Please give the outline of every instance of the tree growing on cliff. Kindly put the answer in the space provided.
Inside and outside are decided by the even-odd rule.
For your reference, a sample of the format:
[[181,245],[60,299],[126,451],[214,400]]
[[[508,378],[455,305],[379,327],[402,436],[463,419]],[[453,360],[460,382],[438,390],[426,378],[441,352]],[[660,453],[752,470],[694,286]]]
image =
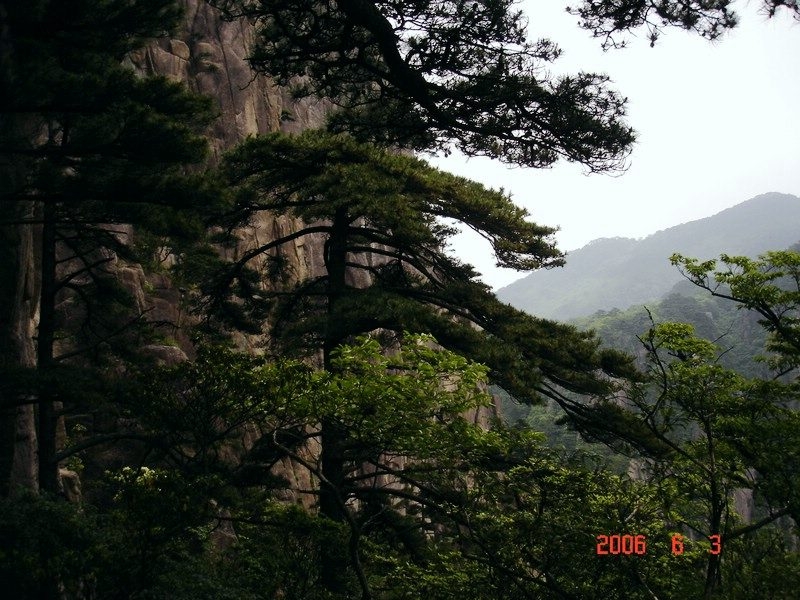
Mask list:
[[[88,0],[77,3],[3,3],[3,36],[0,54],[0,206],[4,206],[3,226],[36,229],[39,244],[36,274],[18,273],[36,281],[39,313],[35,364],[39,379],[36,391],[39,488],[51,492],[57,491],[56,426],[59,416],[57,407],[59,383],[58,367],[77,352],[106,343],[121,325],[107,303],[102,307],[97,304],[98,295],[120,299],[106,268],[125,246],[113,223],[136,223],[165,234],[202,233],[202,222],[181,209],[192,207],[202,195],[202,188],[182,168],[204,157],[206,143],[200,132],[211,117],[209,100],[188,93],[181,85],[158,77],[140,77],[122,63],[127,53],[143,46],[150,37],[164,34],[173,26],[180,11],[173,0],[110,1],[99,4]],[[84,334],[77,347],[58,355],[56,349],[60,328],[56,306],[71,302],[82,303],[86,319],[74,334]],[[13,411],[16,397],[3,408]]]
[[[420,160],[356,142],[347,136],[310,132],[297,137],[275,134],[249,140],[225,158],[222,168],[237,191],[238,211],[231,218],[245,219],[258,210],[303,219],[297,230],[245,253],[209,291],[219,307],[233,288],[243,300],[256,303],[256,317],[266,318],[280,354],[292,349],[321,354],[324,368],[334,372],[333,351],[353,336],[378,329],[402,336],[404,332],[432,333],[443,346],[489,366],[489,377],[525,401],[536,402],[542,397],[555,398],[578,419],[586,417],[586,406],[568,397],[566,390],[602,396],[614,390],[614,381],[598,373],[629,373],[627,360],[617,353],[599,351],[593,338],[570,327],[537,319],[500,303],[475,277],[474,270],[449,256],[444,249],[453,229],[439,221],[448,217],[475,229],[493,245],[499,264],[522,269],[557,264],[561,257],[548,238],[552,230],[527,221],[526,214],[503,194],[474,183],[433,169]],[[280,286],[279,268],[267,285],[254,288],[243,275],[248,262],[263,261],[268,270],[278,250],[295,240],[316,235],[323,243],[323,268],[295,284]],[[322,420],[321,476],[335,485],[320,487],[320,511],[334,521],[344,521],[345,514],[333,491],[344,476],[347,432],[339,422]]]
[[[449,348],[472,355],[491,367],[493,377],[524,401],[536,402],[539,395],[557,395],[556,388],[602,394],[612,389],[609,382],[597,377],[597,370],[623,368],[628,364],[619,353],[599,351],[595,339],[573,328],[534,318],[497,301],[486,286],[475,280],[476,273],[446,252],[447,239],[456,231],[445,220],[457,221],[479,232],[492,246],[499,265],[519,269],[532,269],[560,264],[562,256],[549,237],[554,230],[528,221],[526,211],[514,205],[504,193],[432,168],[423,161],[356,142],[347,136],[310,132],[297,136],[273,134],[249,140],[226,157],[222,167],[230,183],[237,188],[237,209],[231,216],[236,223],[261,210],[303,220],[298,230],[246,252],[216,283],[215,300],[236,289],[252,301],[252,296],[273,301],[272,308],[256,315],[267,315],[275,340],[286,348],[323,349],[326,365],[330,351],[349,336],[379,328],[430,332]],[[248,288],[243,272],[247,264],[259,260],[268,267],[281,264],[273,254],[288,243],[314,235],[324,240],[323,267],[303,281],[283,286],[276,275],[265,289]],[[545,377],[558,384],[543,385]]]
[[417,2],[382,0],[344,0],[320,4],[311,0],[296,0],[281,3],[244,0],[212,0],[230,18],[246,17],[258,23],[258,41],[250,60],[253,68],[295,88],[296,95],[329,99],[342,110],[332,114],[331,127],[374,142],[418,150],[448,150],[453,144],[467,155],[482,155],[523,166],[547,167],[561,157],[584,164],[594,172],[620,168],[635,136],[624,122],[624,99],[608,87],[608,76],[591,73],[557,77],[547,71],[562,51],[550,40],[526,41],[524,18],[510,0],[491,0],[479,2],[428,0]]

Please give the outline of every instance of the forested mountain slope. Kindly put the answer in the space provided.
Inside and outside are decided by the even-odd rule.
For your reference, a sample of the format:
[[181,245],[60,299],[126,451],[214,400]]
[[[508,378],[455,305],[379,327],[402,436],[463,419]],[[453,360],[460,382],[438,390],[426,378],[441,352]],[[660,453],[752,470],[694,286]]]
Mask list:
[[755,256],[769,249],[786,248],[799,240],[800,198],[788,194],[768,193],[756,197],[709,217],[662,230],[640,240],[625,238],[605,238],[596,240],[568,254],[564,268],[536,271],[496,292],[500,299],[537,316],[566,320],[591,314],[597,310],[623,309],[662,298],[680,279],[680,273],[669,264],[669,257],[675,252],[705,260],[723,254]]
[[581,328],[595,330],[604,344],[642,357],[644,349],[640,340],[655,323],[670,322],[690,323],[699,337],[715,341],[724,350],[719,363],[746,376],[768,376],[769,371],[764,363],[754,359],[766,354],[766,332],[758,323],[758,315],[752,312],[740,310],[735,303],[703,293],[686,281],[681,281],[661,300],[632,306],[625,310],[613,309],[609,311],[601,310],[589,316],[570,321]]

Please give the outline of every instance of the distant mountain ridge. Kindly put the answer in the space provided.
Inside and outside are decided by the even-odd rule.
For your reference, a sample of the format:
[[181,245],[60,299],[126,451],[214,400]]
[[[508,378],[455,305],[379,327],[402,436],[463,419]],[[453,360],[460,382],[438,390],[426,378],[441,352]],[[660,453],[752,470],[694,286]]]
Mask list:
[[768,250],[787,248],[800,240],[800,197],[774,192],[760,195],[711,216],[659,231],[641,240],[626,238],[603,238],[592,241],[581,249],[570,252],[563,268],[537,271],[497,291],[498,298],[536,316],[564,320],[589,315],[598,310],[620,309],[661,298],[682,278],[677,270],[669,264],[669,256],[676,252],[701,259],[717,258],[721,253],[755,256]]

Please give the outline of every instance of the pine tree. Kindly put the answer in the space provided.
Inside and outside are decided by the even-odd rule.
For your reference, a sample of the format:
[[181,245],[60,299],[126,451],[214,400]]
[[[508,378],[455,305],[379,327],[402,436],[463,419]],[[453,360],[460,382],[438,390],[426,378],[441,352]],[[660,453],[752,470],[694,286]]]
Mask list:
[[[449,255],[445,248],[455,229],[444,222],[454,220],[477,231],[489,242],[500,266],[526,270],[562,264],[562,257],[550,237],[554,230],[529,221],[526,211],[516,206],[506,194],[437,170],[418,159],[356,142],[348,136],[310,132],[297,136],[273,134],[249,140],[226,157],[222,167],[231,185],[237,188],[237,210],[229,216],[236,222],[262,210],[303,220],[298,230],[245,253],[216,283],[212,297],[219,308],[226,295],[238,290],[250,304],[256,318],[268,315],[276,343],[285,338],[284,347],[322,349],[325,355],[349,336],[379,328],[433,332],[441,343],[473,353],[483,352],[482,359],[520,399],[535,402],[538,395],[556,393],[553,387],[538,385],[547,376],[566,389],[602,393],[611,387],[596,377],[596,370],[621,368],[620,354],[598,352],[592,336],[570,327],[531,317],[497,301],[470,266]],[[271,289],[252,289],[245,274],[247,264],[258,261],[280,268],[280,260],[273,254],[285,244],[309,235],[324,238],[324,272],[291,286],[281,288],[280,277],[273,277]],[[504,351],[502,345],[513,342],[513,350]],[[527,359],[530,368],[520,367]]]
[[[561,257],[549,237],[554,230],[527,221],[527,214],[503,193],[429,167],[424,161],[354,141],[348,136],[311,131],[298,136],[274,134],[248,140],[224,159],[222,169],[236,192],[238,210],[230,218],[245,220],[259,210],[302,220],[296,231],[245,253],[210,289],[211,310],[222,316],[226,305],[249,302],[253,317],[267,319],[280,355],[292,350],[321,352],[324,369],[335,373],[334,350],[354,336],[379,329],[402,337],[405,332],[432,333],[444,347],[490,366],[490,379],[529,403],[551,396],[575,412],[581,405],[568,397],[566,390],[602,396],[614,390],[613,382],[599,372],[622,373],[629,365],[619,354],[598,351],[596,340],[570,327],[536,319],[499,302],[469,267],[448,255],[444,247],[455,230],[440,221],[451,218],[474,229],[490,242],[500,265],[526,270],[560,263]],[[268,267],[282,246],[306,235],[323,238],[323,271],[303,281],[281,287],[277,276],[265,288],[253,287],[245,275],[248,262],[264,261]],[[337,492],[344,485],[348,433],[337,420],[323,419],[321,431],[321,475],[328,484],[320,487],[320,513],[341,523],[347,516]],[[341,554],[326,554],[327,588],[340,590]]]
[[[201,230],[200,221],[178,211],[192,206],[202,195],[183,166],[202,159],[207,144],[200,133],[211,117],[209,100],[188,93],[181,85],[158,77],[140,77],[122,63],[127,53],[144,45],[150,37],[167,34],[181,12],[172,0],[153,0],[62,3],[41,0],[33,3],[7,2],[0,6],[4,18],[0,68],[0,205],[5,206],[3,225],[37,230],[40,261],[38,265],[39,319],[36,343],[36,368],[38,372],[37,425],[39,488],[52,493],[58,490],[56,446],[58,368],[68,356],[55,351],[58,328],[56,304],[72,296],[85,305],[84,341],[92,348],[109,340],[119,325],[97,308],[95,294],[114,293],[113,282],[105,268],[126,245],[113,223],[141,223],[172,233]],[[72,347],[69,356],[85,349]]]
[[[627,0],[582,0],[580,6],[572,6],[567,10],[581,18],[581,26],[593,32],[594,36],[602,39],[603,47],[624,47],[626,43],[625,35],[639,29],[645,28],[652,47],[666,27],[676,27],[696,33],[707,39],[716,40],[728,30],[736,26],[738,22],[738,16],[731,6],[732,0],[692,0],[687,2],[670,0],[640,2]],[[781,10],[792,13],[795,18],[800,18],[800,6],[791,0],[763,0],[762,4],[765,12],[771,17]]]
[[562,51],[550,40],[526,41],[524,17],[509,0],[490,0],[478,2],[429,0],[415,2],[379,0],[349,0],[324,4],[309,0],[282,2],[239,0],[213,0],[229,18],[247,17],[258,24],[257,45],[249,61],[255,70],[275,77],[279,84],[294,86],[296,95],[327,98],[341,109],[333,114],[330,127],[379,143],[418,150],[447,150],[454,145],[468,155],[490,156],[515,165],[546,168],[560,158],[582,163],[595,172],[620,168],[635,136],[624,122],[624,98],[608,88],[608,76],[589,73],[558,77],[547,72]]

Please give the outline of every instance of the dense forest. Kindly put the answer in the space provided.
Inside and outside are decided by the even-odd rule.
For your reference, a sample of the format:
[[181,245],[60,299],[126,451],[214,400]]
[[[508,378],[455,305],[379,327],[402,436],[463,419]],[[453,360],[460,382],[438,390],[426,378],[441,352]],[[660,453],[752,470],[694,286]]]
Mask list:
[[[4,597],[24,599],[253,599],[793,598],[800,583],[800,415],[796,412],[800,361],[800,254],[796,248],[706,261],[675,254],[669,260],[698,295],[670,295],[642,321],[608,313],[581,327],[531,316],[498,300],[472,268],[445,251],[456,221],[488,239],[499,265],[525,272],[564,264],[549,227],[537,224],[507,194],[435,169],[414,152],[455,149],[521,166],[542,168],[564,159],[598,172],[621,170],[636,135],[625,119],[625,100],[601,74],[550,75],[547,66],[560,55],[554,42],[526,40],[523,17],[508,0],[422,1],[78,0],[0,1],[0,579]],[[644,30],[653,42],[672,25],[714,39],[736,22],[727,0],[646,3],[588,0],[570,11],[607,46],[621,45],[633,30]],[[768,0],[768,11],[799,8]]]

